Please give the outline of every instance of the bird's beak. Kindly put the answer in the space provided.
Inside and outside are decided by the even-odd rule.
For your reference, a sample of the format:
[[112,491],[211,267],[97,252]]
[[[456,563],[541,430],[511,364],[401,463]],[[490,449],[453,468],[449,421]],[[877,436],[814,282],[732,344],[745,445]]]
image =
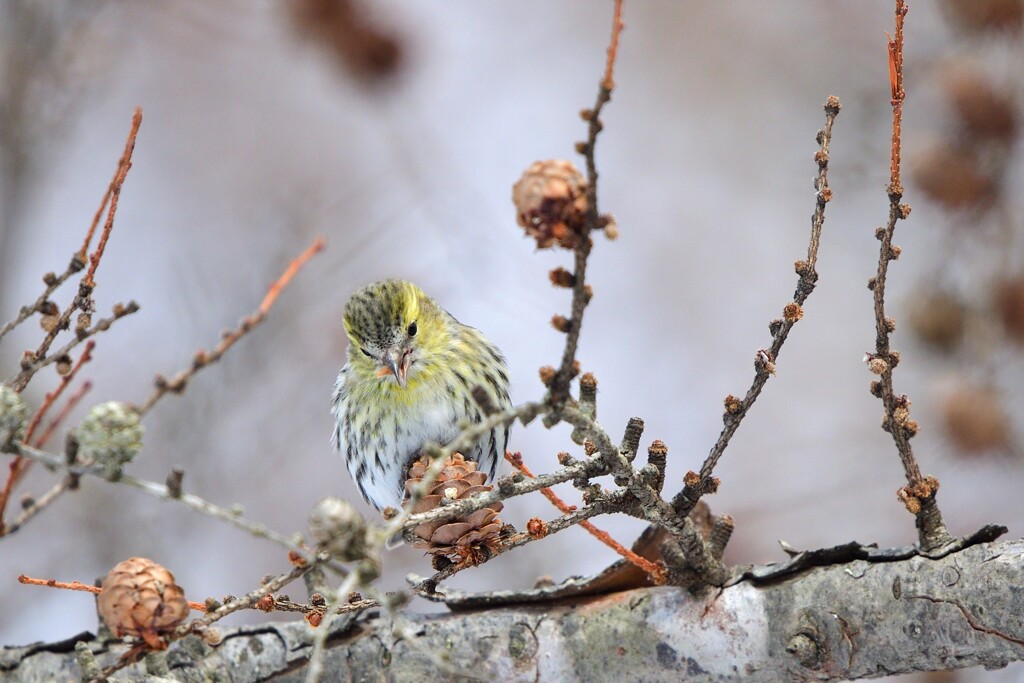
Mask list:
[[385,367],[382,369],[386,375],[388,371],[395,376],[399,385],[404,388],[406,386],[409,361],[409,355],[401,349],[390,349],[384,353],[381,360]]

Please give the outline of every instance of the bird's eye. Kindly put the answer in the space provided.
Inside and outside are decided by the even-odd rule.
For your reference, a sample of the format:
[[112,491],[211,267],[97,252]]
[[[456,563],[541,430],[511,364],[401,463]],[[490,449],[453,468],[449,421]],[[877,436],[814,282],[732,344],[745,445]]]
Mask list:
[[362,353],[368,357],[372,358],[374,357],[372,353],[371,353],[365,349],[361,349]]
[[411,338],[416,335],[418,330],[416,321],[413,321],[408,328],[408,334]]

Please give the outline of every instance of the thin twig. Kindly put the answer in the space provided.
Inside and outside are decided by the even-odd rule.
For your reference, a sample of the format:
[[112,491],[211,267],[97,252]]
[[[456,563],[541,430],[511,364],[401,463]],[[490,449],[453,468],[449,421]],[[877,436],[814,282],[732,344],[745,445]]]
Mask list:
[[[618,542],[607,532],[599,529],[586,519],[578,523],[598,540],[613,550],[638,568],[647,573],[656,584],[664,583],[665,575],[663,568],[635,553]],[[550,488],[544,488],[539,491],[557,508],[564,513],[570,513],[577,509],[577,506],[567,504]],[[506,459],[526,476],[531,479],[536,477],[525,464],[520,457],[513,457],[506,453]]]
[[30,442],[42,419],[66,388],[74,379],[79,370],[93,358],[91,354],[95,346],[95,340],[89,340],[82,353],[69,372],[63,376],[57,388],[45,395],[43,403],[33,416],[26,430],[24,441]]
[[[598,515],[617,513],[631,513],[631,506],[636,506],[636,500],[626,491],[617,491],[604,498],[544,523],[545,532],[543,536],[534,536],[527,533],[517,533],[508,538],[502,539],[501,543],[495,548],[494,555],[486,559],[491,560],[499,555],[532,542],[537,541],[569,528]],[[438,583],[474,565],[457,563],[453,563],[431,576],[413,585],[412,590],[421,595],[432,595]]]
[[33,518],[53,503],[69,489],[70,477],[64,477],[41,496],[32,500],[12,522],[0,529],[0,537],[14,534]]
[[135,116],[133,116],[132,129],[129,135],[129,141],[115,171],[114,175],[90,224],[81,248],[74,254],[65,271],[58,275],[50,273],[44,276],[45,290],[32,305],[22,307],[17,317],[0,327],[0,339],[35,313],[48,301],[50,296],[65,282],[74,274],[80,272],[88,263],[87,254],[95,232],[111,197],[117,180],[122,175],[122,168],[129,162],[131,153],[134,148],[134,140],[138,129]]
[[597,447],[597,451],[615,479],[638,503],[630,514],[663,527],[684,552],[686,566],[672,567],[672,558],[662,555],[666,562],[678,574],[687,569],[693,570],[700,581],[708,585],[721,586],[728,577],[728,571],[719,559],[713,553],[690,518],[662,499],[659,492],[655,490],[641,473],[635,470],[610,437],[589,415],[572,406],[566,406],[562,412],[562,418],[577,429]]
[[[0,523],[0,537],[10,535],[16,532],[30,520],[54,502],[66,491],[71,489],[70,478],[65,477],[42,496],[33,499],[17,518],[10,524]],[[35,441],[35,448],[42,448],[58,426],[74,408],[92,387],[91,381],[86,381],[75,393],[70,396],[61,410],[50,422],[45,430]],[[17,467],[21,468],[15,479],[21,478],[27,470],[26,465],[31,462],[17,455],[11,465],[12,474]],[[4,494],[9,495],[11,491],[7,490]]]
[[614,83],[613,72],[616,59],[620,34],[624,26],[622,19],[622,14],[623,0],[615,0],[613,19],[613,27],[611,39],[607,52],[606,66],[601,86],[605,89],[610,91],[614,89]]
[[338,609],[351,591],[356,588],[358,579],[358,572],[351,572],[328,600],[322,621],[313,633],[312,646],[309,657],[305,679],[305,683],[319,683],[324,673],[324,653],[331,626],[335,618],[339,616]]
[[[154,497],[179,503],[208,516],[213,517],[245,531],[256,538],[264,538],[288,550],[293,551],[308,559],[311,554],[308,548],[279,533],[275,532],[262,524],[248,520],[236,509],[224,508],[193,494],[183,493],[179,496],[174,495],[166,485],[141,479],[126,474],[122,474],[114,483],[127,485]],[[103,468],[93,465],[67,465],[64,458],[32,447],[19,442],[16,447],[22,456],[39,462],[49,469],[57,471],[64,470],[73,475],[87,475],[109,481],[107,474]],[[331,564],[332,567],[343,573],[347,573],[342,567]]]
[[[141,108],[136,108],[124,152],[119,161],[117,170],[108,188],[107,193],[97,215],[102,212],[103,206],[108,204],[107,219],[96,250],[89,258],[89,267],[79,284],[79,289],[72,301],[64,310],[55,324],[49,330],[40,344],[24,364],[28,365],[16,379],[13,385],[16,391],[22,391],[42,364],[38,363],[45,358],[53,342],[60,333],[69,327],[71,317],[76,310],[82,311],[85,318],[80,320],[76,335],[80,341],[87,337],[88,316],[95,308],[92,298],[92,293],[95,288],[94,274],[100,262],[112,228],[120,192],[131,165],[131,158],[142,117]],[[83,250],[76,254],[75,259],[84,260],[84,250],[91,241],[97,222],[95,218],[83,244]]]
[[[284,597],[275,597],[273,608],[276,611],[307,614],[324,612],[324,607],[305,603],[301,603],[289,600]],[[336,613],[340,615],[359,612],[372,608],[381,606],[381,601],[375,598],[352,599],[336,608]]]
[[21,307],[17,316],[0,327],[0,340],[11,331],[41,309],[49,300],[50,296],[65,282],[74,274],[81,271],[85,266],[85,259],[75,254],[66,269],[59,276],[49,272],[43,277],[46,288],[33,304]]
[[595,161],[596,140],[602,128],[600,116],[604,106],[610,101],[614,83],[613,72],[620,34],[624,26],[622,19],[622,0],[615,0],[612,31],[605,68],[594,107],[587,113],[588,127],[587,141],[580,146],[587,166],[587,212],[581,235],[574,252],[574,279],[570,319],[566,333],[566,341],[560,366],[550,384],[552,406],[560,406],[569,398],[569,386],[576,373],[576,356],[584,312],[590,299],[590,292],[586,280],[586,268],[592,245],[590,234],[604,226],[598,210],[597,197],[598,174]]
[[[70,477],[65,477],[42,496],[33,499],[16,519],[10,524],[0,523],[0,537],[10,535],[21,529],[26,523],[45,509],[59,498],[66,491],[70,489]],[[35,448],[42,448],[49,439],[55,429],[66,417],[92,387],[91,382],[87,381],[74,393],[70,396],[61,410],[50,422],[45,430],[35,441]],[[27,464],[31,462],[17,455],[11,465],[11,474],[15,471],[17,462]],[[17,465],[23,468],[16,478],[22,477],[27,469],[24,465]],[[5,495],[9,496],[11,490],[5,490]]]
[[70,354],[78,345],[99,333],[108,330],[114,322],[139,310],[139,305],[134,301],[130,301],[126,304],[119,304],[115,305],[111,316],[100,320],[90,328],[84,330],[73,339],[56,351],[44,357],[37,357],[33,360],[24,364],[22,372],[12,377],[5,382],[20,391],[19,387],[24,388],[28,383],[34,374],[43,368]]
[[876,233],[880,241],[879,261],[876,274],[869,284],[873,292],[876,338],[875,353],[867,355],[872,371],[879,375],[877,382],[872,382],[872,392],[882,400],[885,411],[883,429],[892,436],[909,484],[898,491],[898,496],[915,516],[921,547],[928,552],[953,541],[945,526],[935,498],[939,483],[934,477],[923,477],[909,441],[917,433],[917,423],[910,418],[910,399],[905,395],[896,396],[892,379],[893,370],[899,361],[899,353],[890,347],[890,335],[896,323],[885,315],[885,288],[889,262],[898,258],[901,250],[892,243],[897,221],[909,217],[910,207],[902,202],[904,191],[900,178],[902,109],[906,94],[903,78],[904,19],[908,11],[904,0],[895,0],[895,32],[888,42],[888,58],[893,111],[890,168],[890,183],[887,189],[889,204],[887,224]]
[[701,467],[698,484],[687,486],[674,497],[672,505],[680,515],[687,516],[703,494],[714,489],[712,478],[714,469],[740,425],[775,370],[775,364],[790,331],[803,314],[803,305],[813,290],[818,278],[816,262],[825,215],[825,205],[833,198],[827,175],[833,124],[841,108],[838,98],[830,96],[823,107],[826,115],[824,128],[818,132],[819,149],[814,156],[819,169],[815,182],[815,204],[806,260],[796,261],[795,268],[799,278],[792,302],[783,308],[783,318],[773,321],[770,327],[773,336],[770,348],[759,350],[755,357],[755,377],[743,400],[730,396],[725,401],[724,427]]
[[215,609],[207,611],[203,616],[192,622],[179,626],[174,633],[175,638],[193,633],[196,629],[208,626],[232,613],[245,609],[251,609],[264,596],[271,595],[311,571],[319,561],[319,557],[312,560],[298,565],[291,570],[272,579],[253,591],[240,598],[235,598],[224,603]]
[[[89,268],[81,283],[91,290],[95,287],[94,275],[102,258],[110,234],[112,230],[120,193],[128,172],[132,165],[131,161],[139,128],[142,121],[142,109],[138,106],[134,111],[130,130],[123,155],[119,161],[118,169],[108,189],[106,198],[109,203],[107,218],[96,249],[90,256]],[[84,255],[87,246],[91,241],[97,222],[94,220],[80,253]]]
[[[26,575],[19,575],[18,579],[19,583],[27,585],[33,585],[54,588],[86,592],[98,595],[102,592],[102,588],[96,586],[75,581],[71,582],[61,582],[54,579],[41,579],[30,577]],[[191,601],[187,601],[190,609],[205,612],[206,608],[205,604]]]
[[[164,643],[169,643],[194,633],[201,633],[218,620],[238,610],[256,608],[255,604],[268,595],[299,578],[316,566],[313,561],[296,566],[292,571],[275,578],[245,596],[228,601],[214,610],[208,610],[205,604],[189,602],[190,608],[206,612],[203,617],[180,625],[169,633],[163,636]],[[104,669],[97,680],[106,680],[116,672],[136,662],[139,655],[149,651],[149,645],[141,644],[132,648],[114,664]]]
[[265,319],[271,307],[283,289],[287,285],[302,266],[314,255],[323,249],[325,242],[324,237],[317,237],[309,248],[291,262],[279,278],[272,284],[257,310],[252,314],[244,318],[237,329],[225,333],[219,343],[210,352],[202,351],[197,352],[190,367],[181,371],[170,379],[158,374],[155,382],[155,389],[137,411],[141,418],[167,393],[180,393],[184,391],[192,377],[201,369],[219,360],[234,344]]
[[64,405],[58,413],[48,424],[42,433],[35,441],[33,445],[37,448],[44,448],[47,443],[59,425],[66,419],[68,415],[78,404],[82,399],[92,388],[92,382],[87,380],[68,398]]
[[592,460],[585,460],[551,473],[517,482],[507,480],[500,482],[491,492],[481,493],[425,512],[409,515],[405,520],[403,526],[407,530],[423,523],[449,519],[465,515],[498,502],[546,488],[561,483],[582,477],[587,478],[608,473],[602,463]]

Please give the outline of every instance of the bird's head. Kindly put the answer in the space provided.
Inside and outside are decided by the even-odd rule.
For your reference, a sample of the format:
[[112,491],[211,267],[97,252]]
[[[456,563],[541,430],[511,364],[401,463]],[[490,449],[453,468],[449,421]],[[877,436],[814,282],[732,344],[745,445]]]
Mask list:
[[391,279],[370,284],[355,292],[346,304],[344,312],[344,326],[350,342],[349,361],[359,371],[372,372],[382,378],[392,374],[400,387],[407,386],[410,370],[417,361],[422,361],[428,353],[444,339],[444,321],[436,304],[417,286],[409,282]]

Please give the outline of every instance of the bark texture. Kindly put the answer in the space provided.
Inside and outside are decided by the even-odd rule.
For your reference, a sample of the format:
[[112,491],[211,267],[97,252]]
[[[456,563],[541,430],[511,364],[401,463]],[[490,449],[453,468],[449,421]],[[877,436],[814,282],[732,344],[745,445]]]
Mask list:
[[[979,666],[1001,667],[1024,656],[1024,540],[977,544],[939,559],[885,555],[803,570],[762,581],[749,572],[736,584],[696,597],[679,588],[645,588],[602,596],[427,616],[404,613],[337,619],[325,662],[330,680],[675,681],[751,681],[838,680],[877,677],[895,673]],[[311,638],[308,625],[294,622],[224,630],[224,641],[214,649],[193,637],[176,643],[148,673],[142,663],[118,674],[117,679],[200,681],[302,681]],[[78,680],[74,640],[0,650],[0,681]],[[82,634],[102,664],[109,664],[125,650],[124,645],[98,643],[91,634]]]

